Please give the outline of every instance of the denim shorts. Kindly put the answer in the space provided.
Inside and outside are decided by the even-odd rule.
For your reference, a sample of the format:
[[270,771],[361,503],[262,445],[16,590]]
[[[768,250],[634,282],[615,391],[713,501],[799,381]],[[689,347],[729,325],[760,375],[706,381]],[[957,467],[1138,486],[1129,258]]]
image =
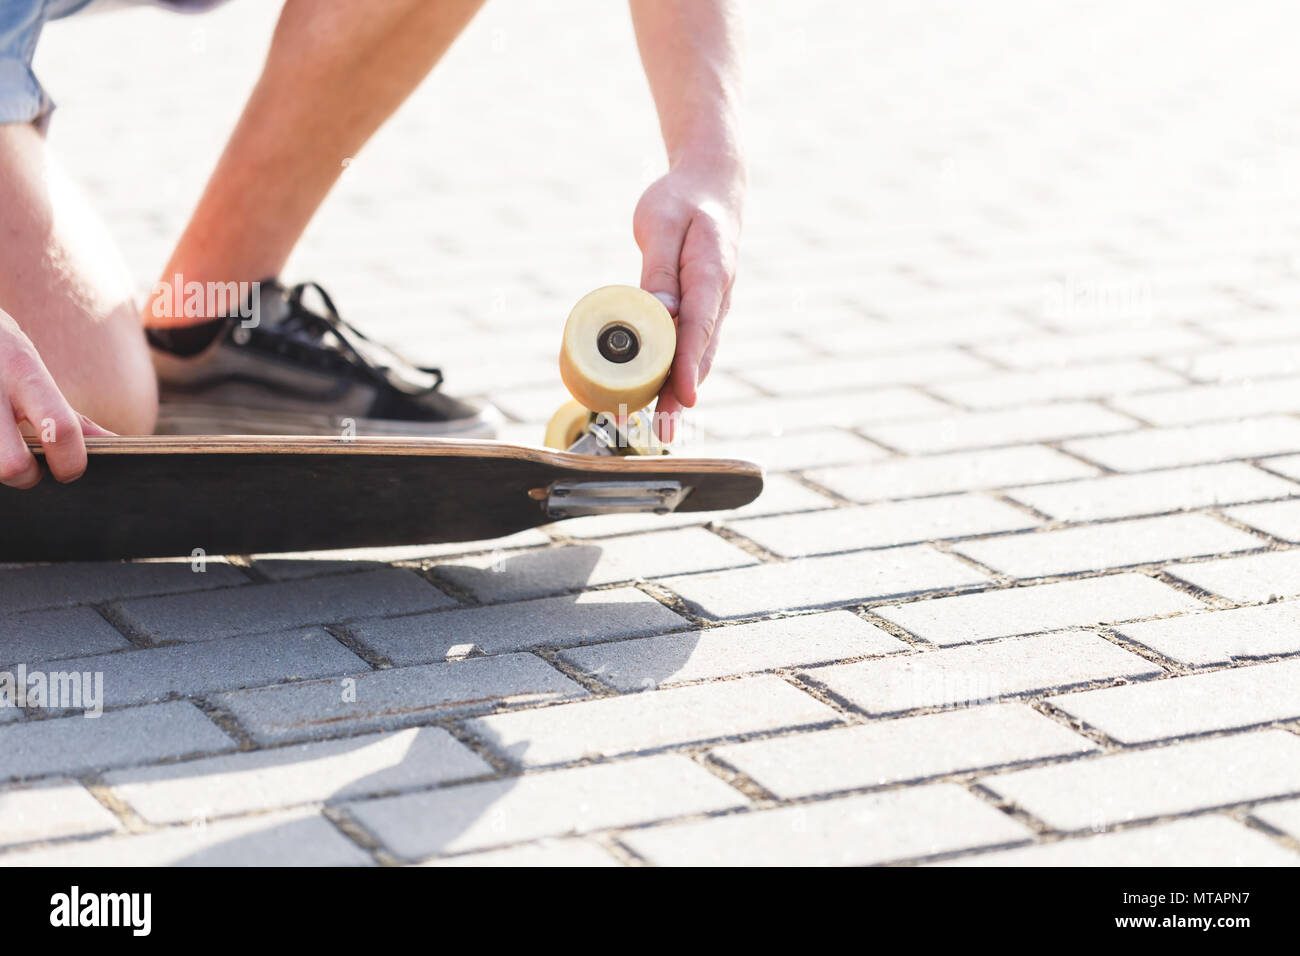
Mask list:
[[43,123],[54,105],[33,73],[31,63],[40,34],[45,22],[85,11],[99,11],[123,6],[152,5],[183,12],[198,12],[215,6],[225,0],[0,0],[0,123]]

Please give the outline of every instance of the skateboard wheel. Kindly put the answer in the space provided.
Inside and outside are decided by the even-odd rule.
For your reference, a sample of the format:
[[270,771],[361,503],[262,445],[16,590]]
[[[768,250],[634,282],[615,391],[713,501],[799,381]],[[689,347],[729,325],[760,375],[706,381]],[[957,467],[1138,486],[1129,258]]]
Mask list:
[[543,444],[547,447],[560,450],[566,450],[576,442],[593,419],[595,415],[578,401],[569,401],[560,407],[551,418],[546,428]]
[[658,393],[667,377],[676,348],[676,327],[666,307],[651,294],[632,286],[606,286],[587,294],[575,305],[566,322],[559,360],[561,376],[571,395],[588,410],[618,415],[631,413],[647,406]]

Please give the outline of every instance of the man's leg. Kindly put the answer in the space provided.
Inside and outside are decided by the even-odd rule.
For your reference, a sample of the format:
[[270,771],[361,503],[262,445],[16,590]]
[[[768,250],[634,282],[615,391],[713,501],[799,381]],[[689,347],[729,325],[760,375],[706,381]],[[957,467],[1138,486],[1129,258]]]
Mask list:
[[[278,275],[299,237],[342,170],[344,160],[352,156],[423,79],[482,5],[478,0],[286,0],[262,74],[163,276],[169,282],[179,273],[186,282],[250,282]],[[184,322],[186,318],[156,319],[149,309],[145,318],[151,325]]]
[[107,428],[124,434],[152,432],[157,408],[156,382],[141,327],[130,275],[105,228],[76,189],[51,160],[43,136],[29,123],[0,124],[0,281],[0,307],[10,314],[34,345],[71,407]]

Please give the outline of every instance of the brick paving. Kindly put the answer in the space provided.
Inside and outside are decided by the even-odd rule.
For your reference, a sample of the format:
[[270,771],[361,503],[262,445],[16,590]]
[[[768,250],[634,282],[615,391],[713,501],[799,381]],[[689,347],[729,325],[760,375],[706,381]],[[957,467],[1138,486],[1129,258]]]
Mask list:
[[[186,561],[0,568],[0,656],[6,665],[103,671],[103,717],[31,709],[0,712],[0,863],[603,865],[728,863],[1065,865],[1300,864],[1300,321],[1300,136],[1287,3],[779,3],[750,6],[753,191],[742,271],[723,348],[685,449],[750,455],[768,464],[770,491],[740,514],[582,519],[498,542],[317,555],[225,557],[195,574]],[[589,288],[638,275],[630,210],[662,159],[623,7],[576,0],[563,18],[520,0],[495,0],[416,96],[350,166],[295,257],[289,276],[324,281],[349,317],[447,371],[450,388],[489,395],[511,418],[505,438],[533,442],[562,394],[553,358],[563,315]],[[37,66],[60,105],[51,139],[115,229],[143,289],[165,257],[255,74],[275,10],[246,0],[199,19],[139,10],[52,25]]]

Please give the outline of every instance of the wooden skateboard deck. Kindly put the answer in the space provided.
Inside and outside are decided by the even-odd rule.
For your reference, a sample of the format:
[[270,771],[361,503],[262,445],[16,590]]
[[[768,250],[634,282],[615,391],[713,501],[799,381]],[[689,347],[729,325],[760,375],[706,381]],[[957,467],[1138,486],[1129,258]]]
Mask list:
[[487,441],[422,439],[161,436],[88,439],[89,467],[80,480],[64,486],[47,476],[36,488],[20,491],[0,486],[0,562],[91,560],[177,556],[266,553],[484,540],[505,536],[566,517],[625,511],[713,511],[740,507],[756,498],[764,485],[760,466],[747,461],[677,457],[600,457]]

